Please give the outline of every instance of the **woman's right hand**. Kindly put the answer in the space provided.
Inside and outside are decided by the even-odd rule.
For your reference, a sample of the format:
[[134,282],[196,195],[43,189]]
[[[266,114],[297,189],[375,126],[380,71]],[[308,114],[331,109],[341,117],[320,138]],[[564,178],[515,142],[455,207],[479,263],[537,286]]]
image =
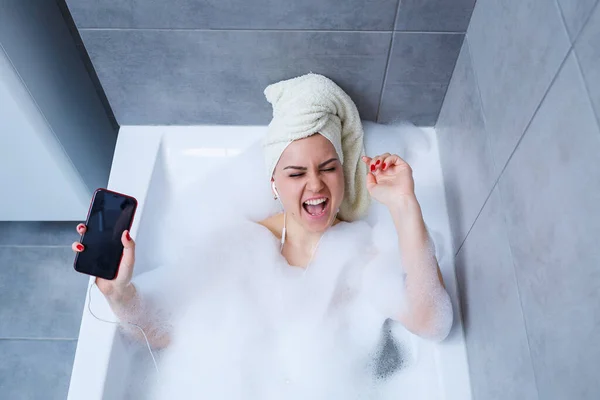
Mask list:
[[[125,293],[127,288],[131,281],[135,262],[135,242],[130,236],[129,231],[125,230],[121,236],[121,240],[124,247],[123,256],[115,279],[111,280],[107,280],[102,278],[96,277],[96,284],[102,293],[110,300],[118,301]],[[75,242],[71,245],[74,252],[81,252],[85,251],[84,246],[79,242]],[[79,224],[76,229],[81,236],[86,232],[86,224]]]

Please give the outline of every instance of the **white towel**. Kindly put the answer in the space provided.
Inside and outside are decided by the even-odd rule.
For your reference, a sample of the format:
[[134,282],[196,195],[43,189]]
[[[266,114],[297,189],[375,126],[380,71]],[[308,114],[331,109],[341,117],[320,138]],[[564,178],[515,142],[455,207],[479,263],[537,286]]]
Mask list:
[[363,129],[357,107],[348,95],[331,80],[321,75],[311,73],[306,75],[272,84],[265,89],[265,96],[273,107],[273,117],[263,144],[269,176],[272,177],[276,165],[286,147],[294,141],[319,133],[325,137],[332,143],[343,166],[345,181],[345,195],[338,215],[342,220],[351,221],[358,219],[364,215],[369,205],[370,198],[366,186],[366,166],[361,159],[364,154]]

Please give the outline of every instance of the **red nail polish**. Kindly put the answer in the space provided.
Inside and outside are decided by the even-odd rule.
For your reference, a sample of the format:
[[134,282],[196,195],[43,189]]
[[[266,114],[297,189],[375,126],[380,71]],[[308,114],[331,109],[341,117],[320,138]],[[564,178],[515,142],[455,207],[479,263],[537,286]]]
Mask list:
[[382,165],[382,169],[385,169],[386,167],[386,163],[383,163]]
[[376,165],[380,164],[381,160],[378,160],[376,163]]
[[129,232],[126,232],[126,238],[129,242],[130,241],[132,240],[130,235]]
[[375,169],[375,165],[371,165],[371,171],[374,171]]
[[84,248],[83,247],[81,244],[77,244],[79,245],[76,245],[77,250],[82,251],[83,251]]

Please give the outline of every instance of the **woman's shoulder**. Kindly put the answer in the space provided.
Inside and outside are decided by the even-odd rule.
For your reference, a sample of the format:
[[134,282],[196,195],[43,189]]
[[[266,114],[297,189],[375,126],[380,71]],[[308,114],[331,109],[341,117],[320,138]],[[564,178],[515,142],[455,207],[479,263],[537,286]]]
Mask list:
[[255,222],[255,224],[266,229],[271,232],[272,235],[278,239],[281,239],[283,223],[283,214],[279,213],[268,217],[260,221]]
[[[258,221],[248,220],[239,221],[233,224],[222,224],[221,231],[226,232],[230,235],[235,234],[238,236],[248,238],[250,233],[256,239],[262,239],[266,236],[270,238],[281,239],[284,218],[283,213],[279,213]],[[334,236],[358,236],[370,235],[372,227],[364,221],[360,220],[351,222],[349,221],[337,220],[330,229],[334,231]]]

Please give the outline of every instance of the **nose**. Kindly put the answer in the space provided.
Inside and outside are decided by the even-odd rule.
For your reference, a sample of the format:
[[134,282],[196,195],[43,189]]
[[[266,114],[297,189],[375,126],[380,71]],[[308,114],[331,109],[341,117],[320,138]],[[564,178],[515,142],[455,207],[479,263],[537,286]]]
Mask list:
[[317,193],[323,189],[324,185],[324,184],[319,174],[313,173],[309,173],[308,176],[307,189],[312,192]]

